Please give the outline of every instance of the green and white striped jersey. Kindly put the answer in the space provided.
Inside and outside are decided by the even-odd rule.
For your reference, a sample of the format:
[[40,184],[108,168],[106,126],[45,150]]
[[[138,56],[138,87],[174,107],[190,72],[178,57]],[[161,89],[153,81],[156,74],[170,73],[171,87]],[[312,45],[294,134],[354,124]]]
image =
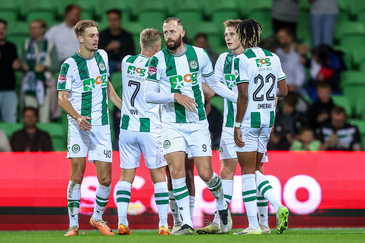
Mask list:
[[248,103],[244,117],[242,121],[242,126],[255,128],[268,127],[272,127],[275,119],[275,101],[277,90],[277,82],[286,78],[284,72],[282,71],[280,59],[277,55],[258,47],[256,47],[247,49],[241,54],[234,59],[234,68],[238,71],[238,75],[236,79],[236,84],[248,82]]
[[157,82],[159,83],[160,92],[164,94],[180,93],[193,98],[198,105],[195,111],[192,112],[187,110],[182,106],[176,102],[165,103],[161,105],[161,118],[162,122],[177,123],[184,123],[197,122],[206,120],[204,105],[204,95],[202,87],[203,77],[207,77],[214,74],[211,61],[208,55],[204,49],[189,45],[185,45],[185,49],[182,54],[175,55],[171,54],[167,48],[164,49],[154,55],[151,59],[148,70],[148,75],[147,80]]
[[129,55],[122,60],[122,74],[123,96],[121,127],[122,129],[141,132],[151,132],[161,128],[161,125],[159,113],[159,109],[160,105],[157,104],[147,103],[144,96],[145,88],[145,79],[147,76],[147,70],[150,58],[142,55],[137,55],[133,56]]
[[[68,99],[75,110],[83,116],[87,116],[93,118],[89,122],[93,125],[109,125],[108,105],[107,86],[109,74],[109,70],[107,53],[103,50],[100,49],[94,53],[94,57],[88,59],[81,57],[77,52],[69,58],[62,64],[58,80],[57,91],[69,91],[70,93]],[[68,115],[69,122],[73,118]]]
[[[220,55],[216,63],[215,68],[215,73],[216,79],[221,82],[231,90],[238,95],[238,90],[236,84],[236,76],[234,68],[233,61],[235,55],[231,52],[225,52]],[[229,130],[233,135],[233,130],[237,109],[236,103],[234,103],[224,98],[224,109],[223,126],[222,130]]]

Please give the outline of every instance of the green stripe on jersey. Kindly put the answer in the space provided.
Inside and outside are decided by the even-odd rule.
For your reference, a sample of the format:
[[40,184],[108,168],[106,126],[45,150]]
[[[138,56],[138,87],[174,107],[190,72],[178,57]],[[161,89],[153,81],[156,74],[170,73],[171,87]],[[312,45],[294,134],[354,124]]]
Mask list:
[[[176,102],[174,102],[174,104],[176,120],[175,122],[178,123],[186,123],[186,111],[184,107],[178,103]],[[171,88],[171,93],[177,93],[181,94],[181,92],[180,90]]]
[[[158,64],[158,59],[154,56],[153,55],[149,62],[149,69],[151,68],[155,68],[155,70]],[[157,72],[153,72],[155,73],[152,75],[149,74],[152,73],[148,71],[147,73],[148,73],[147,79],[149,79],[157,82],[160,80],[157,80]]]
[[233,128],[234,122],[234,114],[233,103],[231,101],[227,100],[228,111],[227,114],[227,118],[225,127],[229,127]]
[[236,83],[241,80],[240,79],[239,64],[239,58],[235,58],[237,59],[234,59],[234,67],[235,73],[236,73],[238,74],[236,78]]
[[126,62],[130,63],[134,63],[134,62],[138,57],[138,55],[134,55],[136,56],[132,56],[127,59]]
[[260,128],[261,124],[261,117],[260,112],[251,112],[251,128]]
[[224,74],[231,74],[232,72],[232,61],[234,56],[232,52],[230,51],[227,55],[225,60],[223,70]]
[[256,55],[251,49],[247,49],[246,52],[245,50],[243,54],[246,55],[247,58],[252,58],[256,57]]
[[105,87],[106,88],[102,88],[102,93],[103,97],[102,102],[102,125],[107,125],[109,124],[108,113],[107,95],[107,88]]
[[263,49],[262,50],[265,54],[267,56],[273,56],[273,55],[270,51]]
[[128,130],[128,129],[130,118],[128,115],[123,115],[122,120],[122,122],[121,129]]
[[75,61],[78,67],[79,74],[80,78],[80,80],[88,79],[89,78],[89,74],[87,66],[87,63],[85,59],[81,57],[76,53],[71,57],[75,60]]
[[202,101],[202,96],[201,92],[200,87],[199,85],[194,85],[196,86],[192,86],[192,89],[194,93],[194,97],[197,104],[198,104],[197,108],[199,117],[199,121],[205,120],[206,118],[205,110],[204,109],[204,105]]
[[58,89],[65,89],[66,87],[66,80],[67,82],[66,78],[69,68],[70,65],[67,63],[63,63],[62,67],[61,68],[60,75],[59,73],[60,77],[62,74],[65,78],[65,81],[62,83],[58,82],[57,90]]
[[275,112],[274,111],[270,111],[270,123],[269,127],[272,127],[274,125],[275,117]]
[[102,57],[99,53],[100,52],[94,52],[95,59],[97,63],[98,69],[99,69],[100,75],[105,74],[107,71],[105,63]]
[[161,51],[163,51],[165,59],[166,69],[166,75],[167,77],[175,75],[177,75],[176,67],[175,62],[174,56],[169,53],[166,47]]
[[[197,56],[195,50],[192,46],[188,45],[186,45],[187,49],[185,55],[187,59],[189,67],[190,73],[199,71],[199,65]],[[207,55],[209,56],[208,53]]]
[[[86,92],[82,93],[81,108],[81,116],[86,116],[91,117],[92,99],[92,91],[88,91],[90,92]],[[88,121],[90,121],[89,119]]]
[[150,132],[150,119],[148,118],[139,118],[140,124],[140,132]]

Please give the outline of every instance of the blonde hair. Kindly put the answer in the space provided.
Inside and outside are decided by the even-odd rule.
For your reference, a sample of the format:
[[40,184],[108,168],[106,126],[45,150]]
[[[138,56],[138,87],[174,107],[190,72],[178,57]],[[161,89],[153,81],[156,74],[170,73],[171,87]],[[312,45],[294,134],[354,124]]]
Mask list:
[[225,28],[232,27],[234,27],[236,29],[241,22],[243,20],[237,19],[238,20],[228,19],[230,20],[226,20],[223,24]]
[[98,25],[95,21],[91,20],[80,20],[74,27],[74,31],[77,37],[82,35],[85,31],[87,28],[92,27],[98,27]]
[[256,21],[252,19],[246,19],[248,20],[241,21],[239,25],[236,29],[236,31],[238,35],[242,45],[244,48],[248,48],[252,47],[256,45],[260,42],[260,36],[262,32],[262,28],[260,24]]
[[140,34],[140,40],[142,49],[150,49],[155,47],[157,41],[161,40],[161,37],[162,33],[156,29],[152,28],[145,28]]

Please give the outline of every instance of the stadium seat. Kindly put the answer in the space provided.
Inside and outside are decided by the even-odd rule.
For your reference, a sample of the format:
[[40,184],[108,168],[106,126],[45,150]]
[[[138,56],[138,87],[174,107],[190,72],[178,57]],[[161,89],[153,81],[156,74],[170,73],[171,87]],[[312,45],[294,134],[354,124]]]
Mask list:
[[268,18],[269,14],[267,9],[263,10],[260,10],[252,12],[249,16],[249,18],[251,18],[255,20],[261,25],[262,29],[261,40],[265,39],[270,36],[274,34],[273,28],[272,26],[272,22],[271,18]]
[[1,19],[3,19],[9,22],[17,21],[18,17],[18,7],[17,7],[15,2],[7,0],[0,0],[0,13]]
[[240,0],[236,0],[236,1],[241,12],[244,17],[252,18],[255,17],[255,12],[260,11],[258,12],[263,12],[267,13],[266,19],[267,18],[271,20],[272,4],[272,1],[262,0],[258,0],[254,1],[250,0],[243,0],[245,1]]
[[129,22],[130,22],[130,7],[128,4],[129,1],[124,1],[106,0],[99,0],[97,4],[96,6],[95,4],[95,13],[98,18],[101,19],[101,22],[107,22],[107,17],[106,12],[112,9],[117,9],[121,11],[122,13],[122,24]]
[[343,59],[345,64],[347,68],[347,69],[351,70],[353,67],[353,57],[352,52],[345,47],[341,46],[333,46],[333,48],[334,50],[343,52],[344,56],[343,54]]
[[[350,18],[350,10],[349,1],[347,0],[335,0],[337,1],[337,5],[339,10],[339,12],[336,16],[336,26],[338,26],[343,22],[348,21]],[[303,2],[302,0],[301,2]]]
[[362,46],[365,45],[365,27],[360,23],[352,21],[346,21],[348,22],[343,22],[338,26],[340,27],[336,28],[335,35],[336,39],[339,40],[340,45],[346,48],[351,52],[357,48],[358,46]]
[[224,98],[220,96],[216,95],[215,96],[211,98],[211,105],[218,109],[221,114],[223,115],[224,113]]
[[358,98],[363,96],[365,93],[365,84],[360,84],[360,83],[358,84],[346,84],[346,86],[342,88],[342,91],[343,95],[347,97],[351,105],[351,107],[355,107]]
[[11,42],[16,45],[19,54],[20,54],[19,50],[21,50],[21,48],[25,41],[25,39],[30,37],[29,34],[29,24],[28,24],[24,22],[18,22],[20,21],[16,22],[12,22],[8,23],[7,34],[7,39],[10,43]]
[[[301,11],[298,17],[297,34],[297,40],[302,43],[309,37],[310,39],[311,37],[311,32],[310,19],[309,12],[305,12],[301,10]],[[300,1],[303,2],[308,2],[306,1]]]
[[67,133],[64,132],[64,127],[63,129],[62,125],[55,123],[38,123],[37,126],[39,129],[44,131],[48,132],[51,138],[54,151],[66,151],[66,143]]
[[56,12],[54,7],[52,3],[50,1],[44,0],[27,0],[29,1],[24,1],[21,7],[21,12],[23,16],[25,16],[26,21],[29,23],[33,20],[36,19],[42,19],[47,22],[51,22],[55,21]]
[[159,30],[162,31],[162,24],[163,22],[166,18],[166,9],[164,5],[158,0],[151,0],[147,1],[139,0],[134,0],[133,6],[132,7],[132,11],[133,15],[137,16],[138,21],[144,29],[145,28],[154,28]]
[[365,113],[365,96],[361,96],[356,99],[355,108],[355,117],[359,119],[363,119],[362,118]]
[[23,124],[21,123],[4,123],[0,122],[0,129],[4,131],[5,131],[10,143],[10,141],[12,136],[14,132],[15,132],[22,129],[23,128]]
[[219,0],[211,0],[205,7],[205,15],[207,16],[211,16],[211,19],[218,29],[219,33],[223,35],[224,31],[224,27],[223,24],[226,20],[231,19],[237,19],[239,18],[239,14],[236,2],[235,0],[227,0],[223,1]]
[[[357,67],[360,67],[361,63],[365,61],[365,46],[359,46],[361,47],[357,47],[353,52],[352,60],[354,65]],[[365,73],[365,70],[362,71]],[[361,72],[361,69],[360,70]]]
[[350,0],[352,1],[348,1],[348,5],[350,14],[352,17],[355,17],[360,13],[365,11],[365,7],[364,2],[363,0]]
[[192,33],[197,33],[197,31],[195,31],[197,24],[199,24],[203,19],[203,11],[197,2],[192,0],[182,0],[180,1],[170,1],[169,5],[168,6],[168,12],[170,16],[174,16],[178,18],[182,21],[184,26],[184,30],[186,31],[186,35],[189,39],[191,45],[193,42],[194,34]]
[[347,97],[346,96],[338,95],[332,95],[332,97],[331,97],[335,105],[343,107],[345,109],[346,113],[349,118],[352,117],[353,112],[351,111],[353,110]]
[[365,85],[365,74],[361,72],[357,71],[343,71],[341,74],[341,88],[347,85],[349,84],[347,83],[364,83]]
[[140,53],[139,38],[140,40],[140,33],[143,29],[143,27],[137,22],[129,22],[125,24],[123,24],[123,28],[128,31],[128,32],[132,34],[135,47],[136,53]]

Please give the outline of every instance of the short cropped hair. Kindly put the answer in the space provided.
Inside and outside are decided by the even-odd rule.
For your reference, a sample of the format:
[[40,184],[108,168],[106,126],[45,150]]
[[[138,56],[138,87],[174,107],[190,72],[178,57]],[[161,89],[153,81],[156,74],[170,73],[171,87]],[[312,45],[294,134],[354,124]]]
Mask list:
[[329,83],[325,82],[318,82],[317,86],[315,87],[318,89],[327,89],[331,90],[331,85]]
[[178,26],[179,24],[182,28],[183,27],[183,23],[182,22],[179,18],[174,17],[170,17],[168,18],[164,21],[164,25],[166,22],[166,24],[172,21],[176,21]]
[[200,32],[198,33],[197,33],[194,39],[195,41],[200,38],[205,38],[203,39],[208,40],[208,38],[207,34]]
[[226,20],[223,24],[225,28],[232,27],[236,28],[238,27],[242,20],[238,19],[237,20],[229,19],[230,20]]
[[76,24],[74,28],[74,33],[75,31],[76,36],[81,36],[87,28],[92,27],[98,27],[98,25],[95,21],[91,20],[81,20]]
[[0,23],[3,23],[5,26],[6,28],[8,24],[6,20],[2,19],[0,19]]
[[107,14],[108,15],[112,13],[114,13],[118,15],[121,20],[122,14],[122,12],[120,10],[116,9],[111,9],[106,12]]
[[46,29],[47,27],[47,23],[42,19],[35,19],[31,22],[35,22],[39,23],[41,28]]
[[293,92],[289,92],[287,95],[287,96],[284,97],[283,102],[287,104],[292,107],[295,107],[297,105],[298,101],[298,96],[297,94]]
[[292,29],[288,27],[282,27],[284,28],[280,28],[279,31],[283,31],[289,36],[292,38],[294,38],[294,33]]
[[32,107],[24,107],[22,111],[23,118],[25,113],[25,112],[29,110],[34,112],[35,115],[38,119],[38,110],[36,108]]
[[336,114],[342,114],[342,113],[346,115],[346,112],[344,108],[339,106],[335,106],[332,108],[332,112]]
[[71,5],[67,5],[65,9],[65,15],[66,15],[70,12],[75,8],[76,8],[80,11],[82,11],[82,9],[80,8],[81,7],[75,4],[69,4]]
[[161,40],[161,37],[162,33],[156,29],[152,28],[146,28],[140,33],[140,37],[141,47],[143,48],[150,49],[155,47],[157,41]]

